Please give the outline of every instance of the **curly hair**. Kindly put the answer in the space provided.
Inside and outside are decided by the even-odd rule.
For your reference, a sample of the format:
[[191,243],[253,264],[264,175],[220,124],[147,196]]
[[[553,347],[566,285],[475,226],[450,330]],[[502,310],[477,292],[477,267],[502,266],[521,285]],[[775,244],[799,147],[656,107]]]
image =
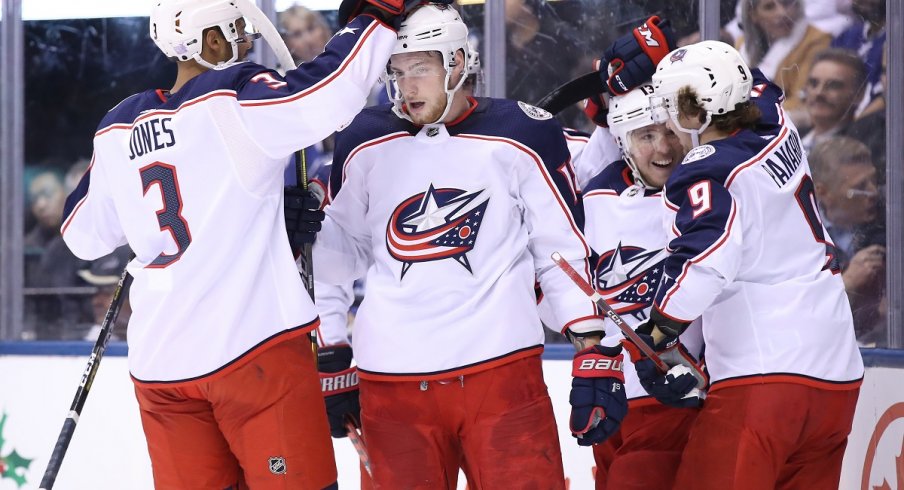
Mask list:
[[[758,107],[749,101],[736,104],[733,110],[725,114],[712,116],[710,126],[715,128],[722,132],[731,133],[739,129],[752,129],[760,118],[762,114]],[[679,113],[691,118],[696,117],[701,124],[705,121],[706,111],[698,99],[698,95],[693,88],[686,86],[679,90],[677,101]]]

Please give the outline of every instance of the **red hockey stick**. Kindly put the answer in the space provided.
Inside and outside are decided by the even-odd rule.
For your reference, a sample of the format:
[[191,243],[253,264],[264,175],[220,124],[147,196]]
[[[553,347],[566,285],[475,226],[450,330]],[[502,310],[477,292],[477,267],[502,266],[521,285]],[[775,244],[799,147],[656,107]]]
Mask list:
[[367,452],[365,443],[361,436],[361,435],[354,423],[350,420],[346,420],[345,426],[349,439],[357,452],[362,465],[370,477],[372,478],[372,471],[369,456]]
[[626,324],[624,320],[616,313],[601,295],[557,252],[554,252],[551,257],[556,264],[595,304],[603,310],[611,321],[622,330],[625,336],[639,348],[645,355],[651,359],[662,372],[669,372],[669,367],[646,342],[644,342],[632,328]]

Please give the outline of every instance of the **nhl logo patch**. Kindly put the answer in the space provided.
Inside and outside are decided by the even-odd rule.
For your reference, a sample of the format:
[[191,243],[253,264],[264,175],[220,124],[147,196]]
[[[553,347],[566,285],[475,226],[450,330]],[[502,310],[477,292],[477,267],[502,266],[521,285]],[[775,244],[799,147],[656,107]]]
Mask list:
[[426,135],[429,137],[434,137],[438,135],[439,133],[439,128],[434,126],[430,127],[428,127],[426,131]]
[[687,50],[682,48],[675,51],[671,54],[670,58],[669,58],[672,63],[683,60],[684,57],[687,51],[685,51]]
[[269,457],[268,464],[270,472],[275,475],[281,475],[286,474],[286,462],[284,457],[278,456],[273,457]]
[[536,120],[545,120],[550,119],[554,116],[550,112],[535,106],[519,101],[518,104],[525,114],[529,117]]

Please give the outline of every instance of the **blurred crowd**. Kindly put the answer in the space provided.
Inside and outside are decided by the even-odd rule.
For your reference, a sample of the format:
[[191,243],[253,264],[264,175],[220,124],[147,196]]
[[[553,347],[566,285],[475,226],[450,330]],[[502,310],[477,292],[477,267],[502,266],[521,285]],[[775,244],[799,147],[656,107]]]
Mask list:
[[[887,55],[885,0],[722,0],[722,40],[736,45],[751,67],[758,67],[784,89],[786,116],[796,124],[809,157],[821,218],[835,244],[844,282],[854,313],[858,339],[864,347],[882,347],[886,341],[885,240],[884,191],[886,122],[884,96]],[[90,263],[76,259],[64,245],[59,232],[64,201],[89,165],[88,154],[65,162],[29,151],[25,185],[28,202],[25,235],[25,339],[94,340],[130,251],[124,248]],[[551,2],[540,0],[506,0],[506,97],[533,103],[555,87],[591,70],[592,60],[600,57],[600,49],[654,12],[671,21],[683,44],[698,41],[696,1],[639,0],[627,3],[613,0],[571,0]],[[335,30],[335,12],[318,12],[297,4],[280,13],[278,26],[297,64],[316,58]],[[475,50],[482,51],[483,4],[467,3],[459,7],[465,21],[471,25]],[[313,169],[331,162],[332,137],[305,151]],[[588,132],[594,127],[577,106],[558,115],[564,125]],[[125,340],[128,305],[121,312],[114,335]],[[388,101],[382,86],[373,89],[372,104]],[[549,340],[556,341],[559,335],[550,333]]]

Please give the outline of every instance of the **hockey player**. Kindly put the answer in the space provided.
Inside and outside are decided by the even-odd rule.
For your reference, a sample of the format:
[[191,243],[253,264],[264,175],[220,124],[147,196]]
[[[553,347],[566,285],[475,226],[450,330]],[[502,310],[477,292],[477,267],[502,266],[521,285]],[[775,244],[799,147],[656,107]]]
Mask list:
[[[542,378],[540,356],[543,338],[532,287],[537,276],[563,330],[601,333],[603,326],[592,305],[551,262],[550,253],[558,251],[586,274],[588,250],[574,215],[579,205],[562,130],[549,113],[527,104],[504,100],[466,97],[459,89],[466,75],[467,29],[454,9],[429,4],[414,11],[400,26],[398,43],[389,64],[388,87],[393,105],[365,109],[337,138],[336,156],[330,186],[333,199],[313,251],[320,280],[342,284],[366,272],[368,292],[356,316],[353,343],[360,379],[362,429],[371,457],[375,485],[379,488],[454,488],[461,467],[472,488],[528,487],[564,489],[564,476],[552,407]],[[619,350],[591,347],[575,356],[572,430],[583,444],[597,443],[616,430],[625,409]]]
[[[648,97],[652,90],[651,85],[642,85],[627,94],[613,97],[608,102],[608,127],[625,157],[609,165],[584,188],[585,236],[599,258],[594,268],[597,288],[614,309],[634,327],[646,321],[659,284],[664,261],[667,256],[668,237],[661,225],[667,211],[661,204],[663,185],[685,155],[678,138],[666,125],[653,123]],[[689,430],[700,403],[699,391],[687,397],[682,393],[666,398],[647,379],[639,380],[632,363],[625,362],[625,387],[630,409],[618,433],[593,449],[596,465],[596,489],[671,489]],[[680,336],[686,348],[699,359],[703,336],[698,321]],[[612,323],[603,342],[611,345],[623,338],[622,332]],[[662,402],[650,396],[646,388],[660,397]]]
[[[245,33],[246,16],[262,19],[260,12],[241,11],[237,2],[225,0],[162,0],[152,8],[149,33],[162,52],[178,61],[177,79],[169,90],[150,90],[131,96],[107,113],[95,134],[93,163],[67,202],[61,231],[68,246],[82,259],[94,259],[127,242],[137,256],[127,267],[134,279],[130,296],[133,311],[129,327],[129,363],[152,463],[155,488],[334,488],[337,475],[311,350],[305,334],[319,322],[295,269],[282,217],[283,168],[290,154],[323,138],[362,109],[369,89],[383,70],[396,42],[393,24],[406,7],[401,0],[346,1],[340,9],[351,21],[332,39],[321,56],[284,76],[243,60],[255,35]],[[302,205],[297,219],[316,222],[318,214]]]
[[854,336],[851,312],[838,271],[833,246],[818,217],[813,184],[797,130],[782,111],[780,90],[755,70],[752,74],[735,49],[723,43],[706,41],[670,52],[658,65],[653,81],[654,120],[666,122],[689,152],[667,182],[663,201],[671,212],[665,228],[671,233],[662,286],[658,289],[648,328],[659,347],[685,331],[691,320],[702,315],[707,364],[713,382],[707,401],[692,427],[676,480],[677,489],[710,489],[837,488],[843,455],[864,370]]

